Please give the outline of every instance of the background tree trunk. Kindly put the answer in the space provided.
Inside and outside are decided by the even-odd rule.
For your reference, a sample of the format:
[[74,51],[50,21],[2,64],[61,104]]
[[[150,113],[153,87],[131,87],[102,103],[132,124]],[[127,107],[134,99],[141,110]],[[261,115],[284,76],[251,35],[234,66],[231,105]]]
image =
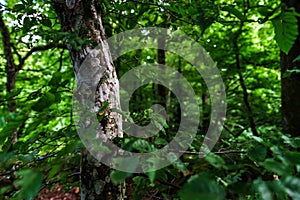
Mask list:
[[[76,79],[78,88],[84,85],[87,77],[81,77],[81,73],[78,73],[81,65],[89,53],[95,54],[94,57],[92,65],[94,72],[100,71],[108,77],[101,84],[98,88],[96,93],[95,106],[99,108],[104,105],[108,101],[113,108],[120,108],[119,99],[119,85],[116,73],[106,40],[100,13],[101,9],[97,1],[77,1],[72,0],[68,1],[53,0],[53,6],[61,22],[62,29],[76,35],[76,37],[86,41],[88,39],[89,43],[79,48],[75,46],[73,41],[69,41],[68,47],[76,76]],[[95,199],[116,200],[125,198],[125,184],[115,185],[110,181],[110,168],[107,166],[100,163],[85,149],[82,150],[81,169],[81,199],[86,199],[90,200]],[[112,139],[118,136],[122,138],[121,116],[119,115],[108,113],[99,124],[101,133],[108,139]],[[100,48],[93,49],[100,44]],[[97,85],[99,83],[92,83]]]
[[[285,77],[285,71],[295,69],[300,70],[300,61],[294,62],[293,61],[296,57],[300,55],[300,36],[299,34],[293,46],[288,55],[282,52],[280,53],[281,61],[281,72],[282,76],[281,87],[282,97],[281,95],[282,101],[282,109],[283,129],[284,133],[289,134],[293,136],[300,136],[300,73],[293,73],[289,76]],[[300,12],[300,5],[298,1],[294,0],[282,0],[282,8],[284,12],[287,8],[294,7],[299,14]],[[300,32],[300,22],[298,17],[298,32]]]
[[[10,33],[4,22],[2,15],[2,13],[0,13],[0,30],[2,38],[4,53],[6,61],[5,72],[6,70],[6,81],[7,79],[6,86],[6,92],[9,93],[16,88],[16,78],[18,70],[17,70],[14,59],[12,51],[12,46],[11,42]],[[16,112],[16,102],[15,97],[11,97],[13,98],[8,99],[8,111],[11,112]],[[11,144],[9,150],[13,150],[13,145],[17,142],[18,138],[18,134],[17,130],[13,130],[11,134]]]

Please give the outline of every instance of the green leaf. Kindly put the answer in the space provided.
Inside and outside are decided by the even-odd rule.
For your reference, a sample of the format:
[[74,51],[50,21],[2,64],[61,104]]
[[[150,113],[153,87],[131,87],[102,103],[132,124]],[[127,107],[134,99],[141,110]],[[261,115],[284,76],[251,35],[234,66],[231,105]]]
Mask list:
[[124,171],[131,172],[129,171],[134,171],[137,167],[139,163],[139,158],[135,157],[129,158],[131,157],[117,157],[113,159],[113,164],[114,168],[120,168],[118,167],[122,166],[122,171],[124,168]]
[[34,156],[31,154],[26,154],[19,157],[19,159],[23,162],[24,162],[28,163],[34,159]]
[[165,145],[169,143],[165,140],[166,139],[161,138],[155,138],[155,139],[154,143],[158,145]]
[[205,156],[205,160],[210,163],[210,164],[216,168],[220,168],[224,166],[225,164],[225,162],[222,157],[219,156],[213,153],[209,153]]
[[259,7],[257,10],[261,15],[265,17],[270,15],[272,12],[269,8],[264,6],[265,7]]
[[37,13],[37,10],[29,7],[26,11],[28,15],[31,15]]
[[133,194],[133,199],[142,199],[144,195],[147,192],[144,189],[145,185],[148,184],[148,180],[146,178],[139,176],[137,176],[132,179],[133,181],[136,185],[135,190]]
[[62,73],[60,72],[55,72],[52,76],[52,77],[48,84],[50,85],[48,86],[58,86],[60,82],[62,77]]
[[299,55],[292,61],[295,62],[300,61],[300,55]]
[[11,148],[12,144],[14,138],[12,137],[8,137],[6,141],[5,139],[5,141],[2,145],[1,149],[3,149],[0,151],[5,152],[9,152],[10,148]]
[[187,171],[187,169],[183,162],[179,159],[181,158],[178,158],[177,160],[172,163],[172,164],[175,168],[179,170],[183,173],[186,173]]
[[272,23],[274,27],[275,33],[275,39],[278,45],[282,51],[286,54],[288,54],[294,43],[298,35],[298,27],[297,18],[298,14],[293,10],[289,10],[281,13],[280,16],[277,17],[272,20]]
[[13,190],[13,186],[11,185],[9,186],[2,186],[0,189],[0,196],[1,196],[10,191]]
[[152,185],[154,184],[154,181],[156,176],[156,172],[154,171],[150,171],[152,172],[148,172],[147,174]]
[[49,180],[57,174],[58,171],[59,173],[60,168],[61,170],[62,164],[58,164],[53,166],[52,165],[50,172],[49,171],[47,179]]
[[0,166],[4,166],[9,163],[9,160],[15,160],[15,152],[2,153],[1,151],[0,156]]
[[16,199],[21,199],[30,200],[34,198],[37,195],[42,183],[43,177],[43,175],[39,172],[36,171],[32,169],[24,169],[17,172],[16,173],[20,178],[14,182],[15,185],[21,188],[17,193],[16,195]]
[[238,176],[240,175],[236,176],[235,175],[233,182],[227,186],[228,191],[229,191],[235,194],[244,194],[248,192],[250,187],[252,186],[250,185],[252,184],[241,181],[238,181],[239,177]]
[[71,140],[69,143],[64,146],[64,148],[63,148],[58,152],[57,157],[64,157],[64,156],[74,152],[76,148],[79,143],[78,141]]
[[225,6],[221,9],[224,11],[226,11],[232,14],[242,21],[246,20],[245,19],[244,15],[238,10],[233,6]]
[[182,188],[179,192],[179,196],[180,196],[182,200],[199,200],[221,200],[225,199],[225,195],[224,188],[219,185],[218,184],[214,179],[204,174],[200,175],[198,175],[192,176]]
[[42,18],[40,21],[42,25],[46,26],[51,28],[52,26],[51,20],[48,18]]
[[31,18],[27,17],[26,16],[23,20],[23,32],[25,32],[29,31],[32,26],[32,23]]
[[152,144],[145,140],[139,139],[137,140],[132,144],[132,148],[133,148],[143,153],[152,152],[156,150],[156,149],[153,144]]
[[286,78],[290,76],[294,73],[300,73],[300,70],[298,69],[293,69],[291,70],[287,70],[283,73],[282,78]]
[[257,191],[261,198],[261,199],[266,200],[270,200],[274,199],[272,197],[272,193],[269,188],[266,182],[262,181],[262,180],[263,179],[259,178],[253,182],[253,186],[256,191]]
[[126,172],[115,170],[111,172],[110,177],[113,183],[115,184],[119,184],[125,181],[125,179],[131,175],[131,174]]
[[275,181],[268,182],[268,186],[272,192],[276,195],[277,199],[288,199],[288,198],[285,192],[285,188],[283,184],[282,184],[280,180],[279,181],[277,180],[273,180]]
[[168,177],[167,170],[162,169],[160,170],[155,171],[155,175],[157,179],[162,180],[166,182],[168,181]]
[[17,120],[8,122],[4,128],[0,131],[0,141],[2,141],[16,130],[17,130],[18,127],[23,123],[25,119],[19,119]]
[[109,102],[104,102],[103,106],[101,108],[100,106],[99,112],[106,110],[109,105]]
[[33,110],[36,111],[40,112],[44,110],[46,108],[50,107],[55,101],[55,95],[50,92],[48,92],[44,94],[45,95],[41,97],[32,107]]
[[248,151],[248,155],[251,160],[255,162],[259,161],[263,161],[265,158],[267,154],[267,148],[265,146],[261,145],[258,145],[252,148]]
[[20,94],[23,88],[16,88],[12,90],[11,89],[10,93],[7,93],[5,98],[8,99],[12,99],[10,98],[15,97]]
[[30,100],[37,99],[41,94],[41,89],[38,90],[33,92],[29,94],[26,100]]
[[197,15],[196,22],[199,27],[201,30],[202,34],[204,33],[207,28],[211,25],[212,25],[215,20],[212,16],[211,18],[209,14],[208,16],[207,14],[204,10],[200,10],[202,11]]
[[287,160],[288,160],[291,165],[293,165],[300,164],[300,153],[298,152],[292,151],[288,151],[290,152],[286,152],[285,156]]
[[61,101],[61,93],[56,93],[54,94],[55,98],[55,102],[58,103]]
[[270,159],[266,159],[263,163],[261,163],[263,167],[264,167],[269,171],[277,173],[279,175],[284,175],[288,173],[288,170],[286,166],[285,166],[281,163],[277,161],[272,158],[268,158]]
[[22,4],[17,4],[13,7],[12,11],[14,12],[18,12],[25,9],[25,6]]
[[288,177],[283,178],[283,180],[281,181],[284,187],[285,187],[285,191],[291,198],[297,200],[295,199],[300,199],[300,189],[299,191],[300,185],[300,179],[296,177],[290,176],[286,176]]
[[282,135],[282,139],[284,139],[284,142],[295,148],[299,148],[300,146],[300,137],[298,137],[290,138],[284,135],[283,137]]

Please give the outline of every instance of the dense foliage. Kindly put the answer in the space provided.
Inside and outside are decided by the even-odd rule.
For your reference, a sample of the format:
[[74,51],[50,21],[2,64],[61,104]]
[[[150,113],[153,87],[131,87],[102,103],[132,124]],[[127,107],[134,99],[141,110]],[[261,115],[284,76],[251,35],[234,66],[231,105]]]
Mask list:
[[[132,174],[116,171],[111,172],[111,179],[116,183],[127,180],[129,186],[128,197],[135,199],[300,199],[300,138],[282,133],[281,117],[280,82],[280,50],[287,55],[298,35],[297,14],[294,8],[282,13],[280,1],[247,0],[215,1],[140,1],[130,0],[128,1],[101,1],[104,28],[108,37],[131,28],[157,26],[181,31],[201,44],[210,54],[220,71],[226,87],[227,105],[227,117],[221,137],[211,153],[203,158],[199,158],[199,152],[210,117],[210,97],[203,79],[190,64],[180,57],[170,52],[165,52],[165,64],[181,72],[191,84],[197,95],[201,112],[201,120],[196,138],[190,147],[181,158],[170,166],[157,171],[144,174]],[[7,66],[8,59],[4,41],[0,51],[1,98],[0,108],[0,199],[33,199],[41,188],[52,188],[57,183],[61,183],[66,191],[79,184],[80,158],[80,149],[82,145],[77,135],[72,117],[72,98],[75,82],[72,65],[65,45],[67,40],[76,49],[89,42],[79,38],[76,32],[68,31],[61,26],[52,7],[53,2],[28,0],[17,1],[11,0],[0,6],[1,16],[9,33],[12,58],[17,75],[14,88],[9,88],[6,83],[10,81]],[[158,127],[164,127],[162,133],[146,140],[127,136],[115,139],[115,143],[125,149],[137,152],[149,152],[162,147],[172,139],[180,121],[178,103],[174,95],[165,88],[170,99],[166,104],[157,92],[157,85],[149,84],[135,92],[131,100],[131,112],[130,119],[141,125],[148,124],[150,114],[149,107],[157,102],[167,105],[169,120],[167,124],[158,116],[154,116]],[[114,62],[120,77],[134,67],[144,63],[158,63],[159,51],[152,49],[144,49],[127,53]],[[4,33],[5,28],[1,26],[1,40],[7,40]],[[282,76],[287,77],[298,70],[291,70]]]

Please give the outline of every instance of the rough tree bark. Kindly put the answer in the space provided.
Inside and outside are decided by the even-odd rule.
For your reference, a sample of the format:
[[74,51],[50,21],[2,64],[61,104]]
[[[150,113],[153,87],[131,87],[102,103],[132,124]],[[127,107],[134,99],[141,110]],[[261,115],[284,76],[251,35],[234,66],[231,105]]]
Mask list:
[[[157,58],[158,64],[165,65],[166,65],[166,61],[165,50],[165,35],[163,34],[159,39],[158,37],[158,41]],[[156,98],[157,98],[159,102],[157,102],[166,108],[167,108],[167,93],[166,86],[161,85],[157,85],[156,89],[155,87],[156,94]]]
[[[81,77],[81,74],[79,73],[80,67],[83,62],[88,55],[93,57],[91,65],[96,73],[99,71],[107,76],[103,82],[101,78],[101,83],[96,92],[95,106],[99,108],[104,105],[105,102],[109,102],[112,107],[119,108],[119,85],[116,73],[106,40],[103,26],[101,18],[101,8],[99,4],[100,1],[90,0],[53,0],[53,7],[59,18],[63,30],[75,34],[83,40],[89,39],[89,43],[83,46],[79,49],[72,46],[72,43],[68,44],[67,43],[76,76],[76,80],[78,88],[85,86],[86,77]],[[110,172],[110,168],[100,163],[85,149],[82,150],[81,171],[81,199],[86,199],[91,200],[95,199],[116,200],[125,198],[125,184],[115,185],[111,183],[109,176]],[[101,134],[106,136],[107,139],[112,139],[116,137],[122,137],[121,116],[109,112],[99,124]],[[94,49],[98,44],[102,44],[100,48]]]
[[[5,57],[6,59],[6,66],[5,68],[7,76],[6,89],[8,93],[12,91],[15,87],[16,79],[17,69],[15,65],[12,50],[12,45],[10,39],[10,33],[5,24],[2,17],[2,13],[0,13],[0,30],[1,32],[3,45]],[[16,110],[16,104],[15,99],[10,99],[8,102],[8,108],[9,112],[15,112]]]
[[[10,38],[10,33],[4,22],[3,18],[2,17],[2,13],[0,13],[0,33],[1,31],[3,45],[4,53],[6,60],[6,65],[5,67],[7,79],[6,85],[6,89],[7,93],[10,93],[16,86],[16,81],[17,71],[18,71],[15,64],[12,51],[12,46]],[[11,112],[16,112],[16,102],[15,97],[10,98],[12,99],[8,99],[8,111]],[[9,149],[10,150],[12,150],[14,144],[17,142],[18,136],[17,130],[14,130],[11,135],[12,139],[11,145]]]
[[[281,89],[282,109],[283,129],[284,133],[289,134],[293,136],[300,136],[300,73],[292,73],[290,76],[286,77],[284,75],[287,70],[295,69],[300,70],[300,61],[294,62],[293,61],[296,57],[300,55],[300,34],[298,36],[293,46],[288,55],[282,52],[280,54],[281,62],[280,60],[281,66],[281,72],[282,76],[281,85]],[[294,7],[299,14],[300,12],[300,6],[299,1],[295,0],[282,0],[282,11],[284,12],[287,8]],[[298,34],[300,32],[300,21],[298,17]]]

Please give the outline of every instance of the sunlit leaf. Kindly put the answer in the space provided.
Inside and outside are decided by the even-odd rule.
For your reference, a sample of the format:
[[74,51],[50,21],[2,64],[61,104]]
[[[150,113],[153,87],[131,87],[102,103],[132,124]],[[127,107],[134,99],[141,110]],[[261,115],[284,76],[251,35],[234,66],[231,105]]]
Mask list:
[[13,89],[10,93],[7,93],[6,98],[7,99],[11,99],[9,98],[15,97],[20,94],[23,88],[17,88]]
[[226,11],[232,14],[238,18],[238,19],[242,21],[245,20],[245,16],[237,9],[233,6],[229,5],[227,6],[222,7],[222,10],[225,11]]
[[279,16],[272,20],[273,25],[275,30],[275,39],[278,45],[282,51],[286,54],[288,54],[294,43],[298,35],[298,29],[297,16],[299,16],[300,15],[296,13],[294,9],[292,9],[281,13],[280,16]]

